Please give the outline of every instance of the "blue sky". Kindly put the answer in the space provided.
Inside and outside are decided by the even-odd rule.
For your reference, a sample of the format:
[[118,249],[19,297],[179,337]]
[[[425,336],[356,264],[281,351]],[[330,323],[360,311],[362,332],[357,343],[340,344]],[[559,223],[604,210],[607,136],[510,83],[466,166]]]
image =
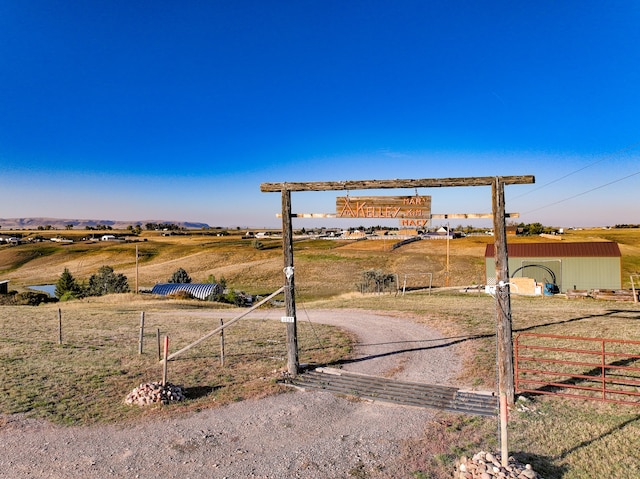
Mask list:
[[[0,190],[0,218],[34,217],[199,221],[215,226],[279,226],[280,194],[259,192],[262,182],[427,178],[535,174],[537,184],[507,187],[507,210],[522,213],[521,221],[563,226],[579,226],[640,223],[640,121],[640,3],[633,1],[508,1],[184,1],[0,1]],[[419,189],[418,193],[432,195],[432,213],[490,213],[490,188]],[[336,197],[345,193],[293,193],[294,213],[334,213]],[[405,190],[348,192],[351,196],[415,194]],[[325,226],[346,225],[339,220],[324,220]],[[311,225],[308,220],[296,220],[295,226]]]

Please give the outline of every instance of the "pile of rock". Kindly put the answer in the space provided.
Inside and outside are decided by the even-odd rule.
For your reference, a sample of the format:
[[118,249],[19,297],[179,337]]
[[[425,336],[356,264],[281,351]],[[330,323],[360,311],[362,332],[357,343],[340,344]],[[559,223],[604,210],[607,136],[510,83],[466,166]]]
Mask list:
[[484,452],[479,452],[471,458],[463,457],[456,463],[456,469],[454,473],[454,479],[492,479],[496,478],[515,479],[542,479],[532,468],[529,464],[524,465],[516,461],[510,456],[507,467],[503,467],[501,464],[500,456]]
[[153,382],[151,383],[145,383],[141,384],[137,387],[126,397],[125,402],[127,404],[137,405],[141,406],[159,403],[166,404],[176,401],[181,401],[185,399],[185,395],[182,387],[167,382],[164,386],[159,382]]

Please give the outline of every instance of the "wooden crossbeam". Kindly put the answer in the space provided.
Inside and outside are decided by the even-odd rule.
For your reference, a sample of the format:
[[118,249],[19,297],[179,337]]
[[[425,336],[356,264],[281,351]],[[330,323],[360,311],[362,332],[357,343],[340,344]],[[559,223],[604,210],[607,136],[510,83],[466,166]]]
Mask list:
[[346,181],[312,182],[296,182],[262,183],[260,187],[262,192],[301,191],[333,191],[379,189],[422,188],[449,187],[490,186],[498,179],[504,185],[521,184],[530,184],[535,183],[535,177],[531,175],[520,176],[480,177],[455,178],[423,179],[368,180]]
[[[430,219],[482,219],[486,218],[490,219],[494,216],[490,213],[457,213],[455,214],[434,214],[430,215]],[[326,218],[338,218],[337,214],[333,213],[293,213],[290,217],[295,218],[319,219]],[[521,213],[505,213],[505,218],[519,218]],[[283,217],[279,212],[275,217]],[[340,218],[344,220],[348,218]],[[347,219],[353,219],[352,217]]]

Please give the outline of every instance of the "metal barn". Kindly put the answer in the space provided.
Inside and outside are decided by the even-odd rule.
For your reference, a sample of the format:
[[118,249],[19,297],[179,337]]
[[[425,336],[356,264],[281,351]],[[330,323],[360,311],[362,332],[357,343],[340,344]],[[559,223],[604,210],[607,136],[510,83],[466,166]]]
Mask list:
[[211,294],[222,294],[222,288],[219,284],[207,283],[159,283],[154,286],[151,292],[152,294],[163,295],[169,295],[181,291],[189,292],[193,297],[203,300],[207,299]]
[[[621,260],[621,254],[618,244],[614,242],[560,242],[556,243],[528,243],[508,244],[508,263],[510,277],[515,278],[523,277],[535,279],[536,283],[555,284],[560,292],[564,292],[568,290],[621,289],[622,285]],[[488,244],[485,251],[486,285],[494,285],[496,276],[493,244]]]

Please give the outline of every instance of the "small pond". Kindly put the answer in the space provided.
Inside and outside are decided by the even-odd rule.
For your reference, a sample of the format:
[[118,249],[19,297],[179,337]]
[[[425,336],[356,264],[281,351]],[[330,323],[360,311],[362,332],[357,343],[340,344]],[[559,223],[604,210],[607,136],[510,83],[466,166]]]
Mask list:
[[28,288],[34,290],[46,293],[51,297],[55,297],[55,293],[56,285],[54,284],[47,284],[45,285],[36,285],[28,286]]

